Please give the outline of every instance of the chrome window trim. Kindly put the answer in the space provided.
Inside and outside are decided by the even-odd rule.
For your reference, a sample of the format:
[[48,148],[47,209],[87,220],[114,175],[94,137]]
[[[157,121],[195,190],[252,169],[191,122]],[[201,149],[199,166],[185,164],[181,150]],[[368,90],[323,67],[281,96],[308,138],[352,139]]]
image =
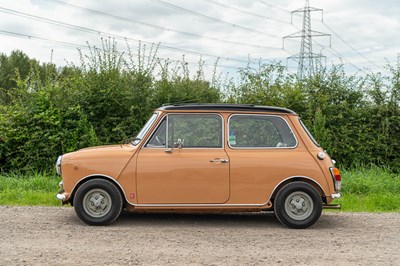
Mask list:
[[[149,137],[145,143],[142,147],[142,149],[146,148],[147,149],[164,149],[162,150],[168,149],[168,124],[169,116],[174,115],[205,115],[203,114],[211,115],[215,115],[220,117],[221,119],[221,125],[222,129],[221,134],[221,147],[185,147],[183,144],[183,149],[224,149],[225,135],[224,128],[225,122],[224,118],[221,114],[213,112],[200,112],[198,113],[168,113],[161,117],[161,118],[158,123],[154,128],[149,136]],[[166,146],[164,147],[147,147],[148,142],[149,142],[153,135],[160,125],[164,119],[165,117],[166,119]]]
[[[277,115],[261,114],[231,114],[228,118],[227,129],[228,135],[228,139],[227,144],[229,148],[236,150],[267,150],[278,149],[276,150],[283,149],[293,149],[297,148],[299,143],[297,138],[294,132],[290,126],[286,119],[281,116]],[[230,122],[231,118],[235,116],[265,116],[281,118],[287,125],[290,130],[296,141],[296,145],[295,145],[291,147],[232,147],[229,142]]]
[[[151,122],[146,130],[143,134],[143,137],[140,139],[133,141],[132,140],[132,145],[137,146],[141,143],[144,137],[145,137],[149,130],[153,125],[155,121],[156,121],[160,114],[160,112],[156,111],[158,112],[153,112],[152,117],[150,117],[148,121],[147,120],[144,126],[143,124],[143,127],[136,136],[135,138],[137,138],[139,134],[140,134],[142,130],[150,120],[153,116],[154,114],[156,115],[154,121]],[[138,141],[135,143],[133,142]]]
[[300,125],[301,125],[303,129],[311,140],[317,147],[321,147],[321,146],[314,137],[303,122],[300,117],[298,118]]
[[[147,147],[147,144],[148,146],[150,140],[153,136],[162,122],[163,122],[164,118],[166,118],[166,125],[168,125],[168,114],[165,115],[161,117],[161,118],[151,132],[148,138],[144,144],[141,149],[145,149],[143,148],[150,149],[166,149],[166,147]],[[168,131],[166,128],[166,137],[168,137]]]

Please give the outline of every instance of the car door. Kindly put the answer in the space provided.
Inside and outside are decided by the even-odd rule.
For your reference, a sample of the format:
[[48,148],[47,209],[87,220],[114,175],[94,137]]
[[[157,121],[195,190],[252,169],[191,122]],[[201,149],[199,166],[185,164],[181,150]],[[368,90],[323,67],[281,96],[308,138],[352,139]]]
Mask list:
[[152,135],[139,152],[137,159],[137,195],[139,204],[215,204],[227,202],[229,196],[229,159],[224,149],[223,119],[220,115],[207,113],[189,114],[169,114],[161,121]]

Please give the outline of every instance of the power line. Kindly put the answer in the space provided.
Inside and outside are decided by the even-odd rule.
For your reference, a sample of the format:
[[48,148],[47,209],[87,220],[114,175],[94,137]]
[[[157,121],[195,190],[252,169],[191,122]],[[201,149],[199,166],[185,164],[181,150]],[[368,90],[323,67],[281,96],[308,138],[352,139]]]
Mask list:
[[285,9],[269,2],[267,1],[258,0],[258,2],[262,3],[262,4],[270,6],[285,12],[287,13],[291,13],[291,10]]
[[[353,66],[353,67],[359,71],[366,72],[361,69],[361,68],[357,66],[353,63],[347,58],[341,54],[330,45],[329,46],[323,45],[318,42],[314,39],[313,42],[319,46],[320,48],[325,49],[332,55],[335,57],[339,58],[339,59],[347,61],[349,65]],[[296,29],[300,31],[301,29],[296,26],[293,25]],[[294,56],[293,54],[292,56]]]
[[[47,38],[32,35],[14,32],[2,30],[0,30],[0,34],[3,35],[21,38],[25,39],[34,40],[50,43],[54,44],[58,44],[69,47],[76,48],[90,49],[89,44],[85,45],[68,42],[55,40]],[[242,67],[220,64],[211,64],[201,60],[201,64],[220,68],[227,68],[238,69]],[[196,65],[199,65],[200,62],[193,62],[185,60],[179,60],[161,57],[156,58],[177,63],[184,63]],[[138,54],[134,54],[132,55],[138,56]],[[150,58],[150,56],[146,56],[144,57]]]
[[211,0],[203,0],[222,7],[231,9],[244,14],[253,16],[259,18],[267,20],[270,20],[278,22],[287,24],[289,22],[265,16],[250,12],[246,10],[240,9],[239,8],[224,4]]
[[213,17],[194,11],[160,0],[148,0],[153,2],[176,10],[196,16],[209,20],[223,24],[231,26],[235,28],[241,29],[247,31],[265,35],[276,38],[280,38],[279,36],[272,34],[260,31],[244,26],[229,22]]
[[352,66],[359,71],[364,72],[362,73],[366,73],[365,71],[354,64],[348,59],[345,57],[340,53],[332,47],[326,47],[331,54],[333,53],[329,51],[332,50],[336,55],[339,59],[344,59],[346,61]]
[[[115,34],[103,32],[103,31],[88,28],[71,24],[49,19],[29,14],[1,7],[0,8],[0,12],[18,16],[38,21],[54,25],[72,29],[101,36],[109,37],[122,40],[129,41],[140,42],[145,43],[151,45],[155,43],[140,40]],[[212,57],[210,58],[220,59],[228,61],[234,61],[244,63],[248,63],[248,60],[238,59],[205,53],[175,47],[161,44],[158,44],[160,48],[192,54],[201,56]]]
[[351,45],[347,42],[338,34],[330,27],[325,23],[323,22],[321,23],[329,30],[345,44],[351,49],[357,53],[360,56],[376,67],[378,68],[382,68],[380,66],[376,65],[376,64],[361,53]]
[[259,48],[272,49],[281,50],[281,48],[267,46],[247,43],[240,42],[228,40],[224,40],[214,37],[188,32],[182,31],[167,27],[160,26],[124,17],[119,16],[104,12],[92,9],[87,8],[73,4],[67,3],[62,1],[54,0],[43,0],[51,3],[69,7],[82,11],[102,16],[111,18],[117,20],[144,26],[147,27],[162,31],[173,32],[180,34],[189,36],[202,38],[225,43],[232,43],[230,44],[245,46]]
[[32,40],[36,40],[43,41],[51,43],[60,44],[66,46],[71,46],[75,48],[79,47],[84,48],[88,48],[88,46],[80,44],[76,44],[68,42],[52,40],[50,39],[36,36],[24,34],[13,32],[2,30],[0,30],[0,34],[10,36],[22,38],[26,38]]

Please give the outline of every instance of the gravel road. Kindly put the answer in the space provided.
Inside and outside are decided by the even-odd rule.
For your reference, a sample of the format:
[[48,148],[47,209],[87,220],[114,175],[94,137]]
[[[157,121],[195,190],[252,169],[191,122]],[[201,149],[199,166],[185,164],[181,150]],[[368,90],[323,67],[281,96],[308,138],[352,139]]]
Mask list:
[[16,207],[0,206],[0,265],[167,265],[291,265],[400,265],[400,213],[386,213],[382,214],[360,213],[325,212],[313,227],[303,230],[285,229],[271,213],[239,214],[138,214],[124,213],[112,226],[100,227],[93,227],[83,224],[76,216],[72,207]]

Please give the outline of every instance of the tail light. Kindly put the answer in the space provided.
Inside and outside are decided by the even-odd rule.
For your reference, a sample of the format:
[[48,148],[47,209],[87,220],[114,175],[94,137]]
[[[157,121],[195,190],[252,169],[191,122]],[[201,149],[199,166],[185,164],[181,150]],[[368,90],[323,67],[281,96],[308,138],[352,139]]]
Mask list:
[[340,189],[341,191],[341,177],[339,169],[334,167],[331,167],[330,169],[330,173],[331,172],[335,187],[335,190],[339,191]]

